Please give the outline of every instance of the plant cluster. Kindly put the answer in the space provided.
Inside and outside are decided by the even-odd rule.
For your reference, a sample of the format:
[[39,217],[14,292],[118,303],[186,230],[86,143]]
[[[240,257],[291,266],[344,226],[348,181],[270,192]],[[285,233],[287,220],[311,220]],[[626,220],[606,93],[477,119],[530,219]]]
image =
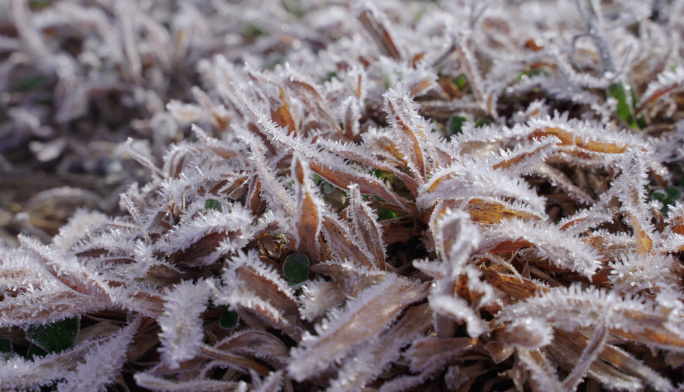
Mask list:
[[[116,129],[76,91],[91,97],[104,80],[126,94],[142,90],[149,99],[127,101],[139,109],[127,125],[148,132],[146,140],[123,142],[104,170],[105,177],[122,171],[117,207],[93,190],[94,208],[78,208],[54,235],[34,225],[17,226],[24,232],[0,245],[0,390],[302,391],[515,390],[675,390],[683,387],[684,343],[684,203],[680,202],[684,132],[681,104],[684,94],[682,1],[407,1],[350,2],[291,0],[252,2],[189,1],[107,2],[74,1],[39,5],[19,0],[0,6],[14,30],[0,39],[0,53],[11,53],[0,69],[0,83],[26,64],[56,73],[55,95],[69,83],[59,71],[63,61],[80,73],[65,101],[53,101],[45,118],[36,117],[37,103],[22,94],[0,128],[0,137],[22,146],[36,141],[36,128],[17,128],[19,108],[33,114],[32,123],[98,124],[114,134]],[[75,149],[70,131],[54,127],[24,159],[41,162],[46,144],[52,161]],[[82,38],[78,56],[53,56],[48,44],[55,39],[63,44],[73,35]],[[117,34],[103,34],[96,49],[83,32],[109,22]],[[199,84],[174,97],[165,87],[183,88],[191,71],[179,64],[195,67]],[[85,189],[60,188],[66,200],[82,200]]]

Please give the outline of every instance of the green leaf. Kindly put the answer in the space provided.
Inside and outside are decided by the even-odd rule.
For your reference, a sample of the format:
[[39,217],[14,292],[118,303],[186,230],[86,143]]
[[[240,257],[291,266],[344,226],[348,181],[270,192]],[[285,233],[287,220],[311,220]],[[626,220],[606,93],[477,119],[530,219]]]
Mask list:
[[324,81],[331,81],[332,79],[337,77],[337,72],[333,71],[331,71],[327,73],[324,79]]
[[239,321],[239,316],[236,311],[232,311],[225,309],[219,321],[221,328],[230,329],[236,327]]
[[52,1],[50,0],[32,0],[30,1],[29,2],[29,8],[33,11],[38,11],[48,7],[52,5]]
[[467,77],[463,74],[461,74],[456,77],[452,78],[452,82],[460,89],[463,90],[466,86],[468,82]]
[[643,130],[644,129],[648,126],[648,123],[644,115],[642,114],[640,114],[636,116],[636,122],[639,128]]
[[45,84],[46,84],[47,80],[45,76],[41,75],[37,75],[35,76],[29,76],[22,78],[18,79],[15,83],[15,88],[20,91],[24,91],[33,90],[38,88]]
[[285,261],[283,267],[283,271],[286,278],[292,283],[297,284],[305,281],[308,279],[309,269],[309,260],[307,256],[299,253],[295,253],[288,256]]
[[653,198],[663,203],[665,203],[667,198],[665,194],[658,192],[654,192],[652,195]]
[[1,339],[0,340],[0,353],[11,353],[12,351],[12,344],[9,340]]
[[29,359],[33,359],[33,357],[43,357],[49,353],[35,344],[32,344],[28,349],[26,354],[26,358]]
[[29,327],[26,331],[26,337],[36,345],[50,353],[60,352],[69,348],[72,346],[78,335],[80,327],[80,316],[72,318],[69,318],[50,324]]
[[619,118],[629,125],[632,128],[638,128],[637,124],[633,116],[632,110],[630,106],[627,101],[627,94],[624,87],[622,83],[614,83],[609,86],[609,95],[617,100],[616,114],[618,118]]
[[398,213],[392,210],[380,207],[377,209],[378,221],[379,221],[396,218],[399,216]]
[[452,135],[461,134],[462,132],[462,125],[469,120],[466,117],[454,115],[455,116],[452,116],[448,122],[448,129],[450,134]]
[[222,208],[220,202],[214,199],[207,199],[205,203],[205,209],[206,211],[213,210],[220,212],[222,212]]
[[250,39],[258,37],[267,35],[267,32],[261,28],[253,24],[248,24],[244,29],[243,34],[245,38]]
[[491,125],[491,121],[489,119],[485,118],[478,120],[475,125],[476,128],[480,128],[486,126]]
[[313,175],[313,180],[314,184],[318,186],[320,190],[323,195],[328,195],[334,192],[336,188],[333,184],[328,181],[323,177],[315,173]]
[[371,172],[374,176],[380,179],[383,179],[385,174],[385,172],[379,169],[372,169]]
[[13,349],[11,341],[3,339],[0,339],[0,358],[5,360],[9,359],[12,355],[13,353]]
[[667,204],[674,204],[675,201],[681,198],[682,194],[677,188],[673,187],[667,187],[665,191],[668,197],[668,200],[672,202]]

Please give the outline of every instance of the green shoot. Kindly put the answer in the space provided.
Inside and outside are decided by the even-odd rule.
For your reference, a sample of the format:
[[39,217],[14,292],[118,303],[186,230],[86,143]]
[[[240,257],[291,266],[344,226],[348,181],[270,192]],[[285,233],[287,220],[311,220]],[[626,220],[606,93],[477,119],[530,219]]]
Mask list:
[[634,118],[632,110],[627,100],[627,93],[622,83],[617,82],[609,85],[609,95],[617,100],[616,113],[617,117],[626,123],[632,128],[634,129],[638,127],[637,123]]
[[220,202],[214,199],[207,199],[205,203],[205,210],[207,211],[212,210],[220,212],[222,212],[222,208]]

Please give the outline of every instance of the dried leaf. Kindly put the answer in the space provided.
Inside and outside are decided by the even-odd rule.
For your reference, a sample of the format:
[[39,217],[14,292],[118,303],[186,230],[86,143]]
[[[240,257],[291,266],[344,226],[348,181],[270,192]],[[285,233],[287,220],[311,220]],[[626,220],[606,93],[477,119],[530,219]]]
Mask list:
[[357,186],[350,187],[350,201],[348,213],[351,217],[356,236],[361,240],[360,244],[363,248],[376,268],[382,270],[386,270],[385,261],[385,250],[382,235],[382,230],[377,222],[377,216],[367,204],[363,200]]
[[354,301],[349,302],[346,308],[341,311],[332,311],[330,316],[316,326],[316,335],[305,333],[302,339],[302,344],[291,352],[292,361],[288,366],[288,373],[297,380],[302,380],[319,373],[332,365],[333,361],[342,359],[354,348],[366,341],[372,340],[378,337],[380,333],[388,327],[405,307],[412,303],[423,299],[427,293],[427,286],[423,284],[417,285],[405,279],[392,274],[387,276],[381,283],[368,289]]

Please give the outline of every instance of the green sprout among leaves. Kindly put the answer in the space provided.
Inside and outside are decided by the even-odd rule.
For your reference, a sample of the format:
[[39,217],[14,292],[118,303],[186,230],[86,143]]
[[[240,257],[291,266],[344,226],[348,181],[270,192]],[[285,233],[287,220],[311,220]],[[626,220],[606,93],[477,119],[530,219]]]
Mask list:
[[612,83],[608,89],[609,95],[617,100],[616,113],[617,117],[626,123],[632,128],[634,129],[638,128],[638,124],[634,117],[632,109],[629,104],[627,98],[627,93],[625,88],[622,83]]
[[667,215],[669,211],[669,206],[675,205],[676,201],[680,199],[682,195],[678,188],[672,187],[668,187],[665,189],[665,193],[658,192],[654,192],[652,195],[653,198],[659,201],[664,205],[661,211],[664,215]]
[[478,128],[479,128],[491,125],[491,120],[487,118],[482,118],[475,123],[475,127]]
[[457,115],[453,115],[448,122],[447,128],[449,132],[449,135],[457,135],[462,133],[462,125],[469,120],[466,117]]
[[309,271],[309,259],[305,254],[295,253],[288,256],[285,261],[283,267],[283,271],[286,278],[291,285],[302,283],[308,279]]
[[227,329],[231,329],[237,326],[239,320],[239,316],[236,311],[232,311],[225,309],[219,321],[221,328]]
[[205,203],[205,210],[207,211],[212,210],[220,212],[222,212],[222,208],[220,202],[214,199],[207,199]]
[[80,316],[69,318],[56,322],[50,324],[34,326],[29,327],[26,331],[26,338],[31,341],[34,345],[48,353],[57,353],[65,350],[71,347],[75,341],[80,329]]
[[461,90],[462,90],[467,86],[468,82],[467,77],[463,74],[461,74],[456,77],[452,78],[452,82]]

